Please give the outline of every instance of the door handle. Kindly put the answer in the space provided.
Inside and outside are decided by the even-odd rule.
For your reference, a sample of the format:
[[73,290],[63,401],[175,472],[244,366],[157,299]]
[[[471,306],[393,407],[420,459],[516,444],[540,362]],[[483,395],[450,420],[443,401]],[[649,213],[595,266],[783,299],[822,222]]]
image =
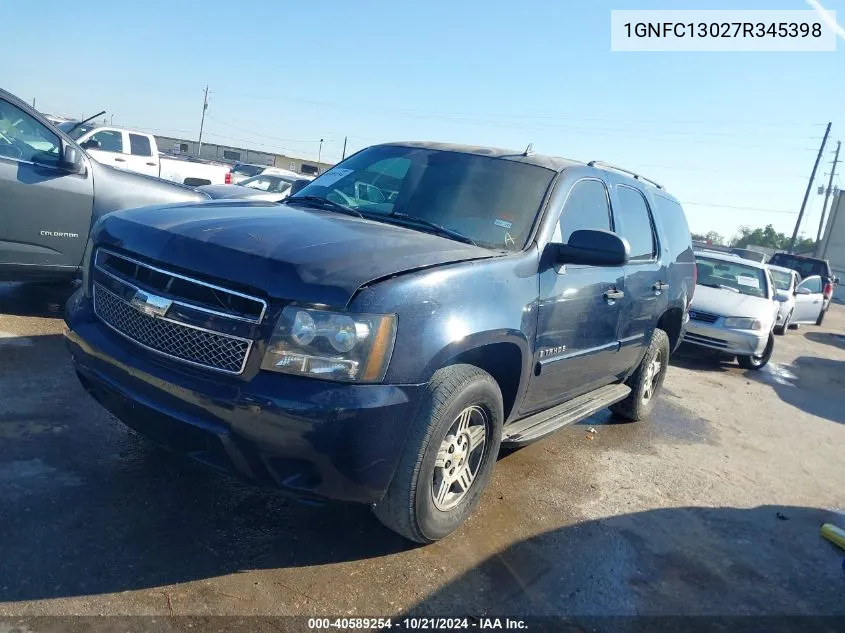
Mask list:
[[117,157],[113,159],[116,161],[114,162],[125,162],[125,159]]
[[610,289],[603,294],[605,300],[608,305],[614,305],[616,301],[622,299],[624,296],[624,292],[616,289]]
[[657,281],[652,287],[655,295],[660,295],[664,289],[665,290],[669,288],[669,284],[662,281]]
[[156,163],[154,162],[147,162],[146,165],[149,166],[156,166]]

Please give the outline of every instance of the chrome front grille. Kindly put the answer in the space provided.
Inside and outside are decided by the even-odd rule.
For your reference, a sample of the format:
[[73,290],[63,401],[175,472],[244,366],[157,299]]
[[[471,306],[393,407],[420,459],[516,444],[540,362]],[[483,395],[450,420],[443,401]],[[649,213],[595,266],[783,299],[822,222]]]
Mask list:
[[706,323],[714,323],[718,320],[719,316],[715,314],[700,311],[696,310],[690,310],[689,315],[691,320],[694,320]]
[[232,374],[240,374],[244,369],[252,343],[249,339],[235,337],[185,324],[163,317],[150,316],[140,311],[99,283],[93,285],[94,311],[105,324],[128,339],[150,350],[192,365]]

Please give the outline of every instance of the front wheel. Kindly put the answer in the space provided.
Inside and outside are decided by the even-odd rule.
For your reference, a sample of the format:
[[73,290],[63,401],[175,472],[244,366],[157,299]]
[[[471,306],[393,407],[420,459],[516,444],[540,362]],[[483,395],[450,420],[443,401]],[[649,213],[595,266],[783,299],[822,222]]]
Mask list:
[[477,505],[491,475],[499,450],[503,420],[502,396],[497,383],[488,373],[475,366],[460,364],[442,368],[435,373],[428,385],[420,411],[413,423],[394,477],[385,496],[374,508],[374,513],[384,525],[410,540],[421,543],[431,543],[451,534],[465,521]]
[[738,356],[737,359],[738,363],[742,368],[750,370],[758,370],[763,368],[769,361],[773,352],[774,344],[774,336],[770,334],[766,347],[761,355],[751,356]]
[[788,329],[789,329],[793,314],[793,311],[790,311],[784,321],[782,325],[778,326],[775,326],[774,331],[775,335],[784,335]]

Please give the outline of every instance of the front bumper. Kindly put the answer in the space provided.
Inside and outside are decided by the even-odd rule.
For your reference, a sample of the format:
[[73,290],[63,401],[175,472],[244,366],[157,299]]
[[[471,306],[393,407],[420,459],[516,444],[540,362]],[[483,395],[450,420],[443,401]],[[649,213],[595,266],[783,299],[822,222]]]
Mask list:
[[724,320],[720,318],[716,323],[710,324],[694,320],[690,320],[687,324],[683,340],[686,343],[719,351],[729,355],[738,355],[742,356],[761,355],[765,350],[769,335],[765,330],[754,331],[725,328],[719,324]]
[[79,379],[88,392],[120,420],[160,444],[258,483],[273,485],[296,495],[372,504],[382,498],[391,481],[425,385],[353,385],[259,371],[251,380],[207,374],[150,353],[117,335],[97,320],[90,303],[79,291],[68,301],[66,341]]

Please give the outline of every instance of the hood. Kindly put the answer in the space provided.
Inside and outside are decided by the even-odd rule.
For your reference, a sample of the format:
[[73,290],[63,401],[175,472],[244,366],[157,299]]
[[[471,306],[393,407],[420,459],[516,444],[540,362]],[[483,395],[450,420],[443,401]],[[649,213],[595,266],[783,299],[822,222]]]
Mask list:
[[494,252],[445,238],[401,227],[333,212],[275,203],[218,201],[204,203],[134,209],[108,215],[98,225],[94,238],[96,245],[107,245],[172,270],[232,287],[261,292],[275,298],[336,306],[345,306],[360,287],[370,281],[419,268],[494,256]]
[[213,199],[245,199],[267,201],[275,202],[280,201],[287,197],[287,193],[269,192],[262,191],[254,188],[237,185],[204,185],[195,188],[199,191],[207,195]]
[[771,319],[774,312],[775,307],[770,299],[754,297],[727,290],[700,285],[696,285],[692,305],[692,309],[728,317],[746,317],[762,319]]

